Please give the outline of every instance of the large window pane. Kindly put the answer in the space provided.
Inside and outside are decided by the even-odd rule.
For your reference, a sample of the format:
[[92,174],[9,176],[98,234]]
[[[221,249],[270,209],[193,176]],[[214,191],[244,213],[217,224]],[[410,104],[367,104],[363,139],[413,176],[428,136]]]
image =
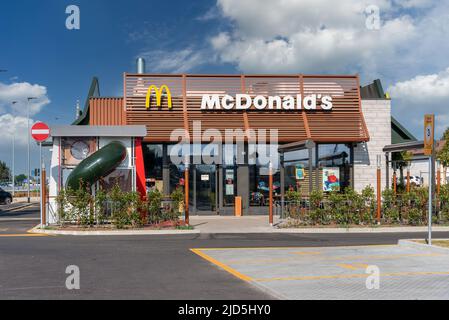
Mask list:
[[351,146],[344,144],[320,144],[318,147],[318,162],[320,182],[323,191],[328,192],[334,189],[343,191],[351,185],[350,177],[352,161],[351,156]]

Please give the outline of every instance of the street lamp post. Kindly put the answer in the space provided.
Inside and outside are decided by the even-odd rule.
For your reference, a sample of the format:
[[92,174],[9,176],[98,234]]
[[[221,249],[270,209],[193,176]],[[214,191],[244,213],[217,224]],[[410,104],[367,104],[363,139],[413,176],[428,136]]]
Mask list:
[[33,100],[38,99],[35,97],[28,97],[27,100],[27,186],[27,202],[30,203],[30,153],[30,134],[31,136],[30,127],[30,101]]
[[[15,123],[15,119],[13,114],[13,135],[12,154],[12,189],[13,197],[15,197],[15,130],[16,128]],[[14,105],[18,102],[13,100],[12,105]]]

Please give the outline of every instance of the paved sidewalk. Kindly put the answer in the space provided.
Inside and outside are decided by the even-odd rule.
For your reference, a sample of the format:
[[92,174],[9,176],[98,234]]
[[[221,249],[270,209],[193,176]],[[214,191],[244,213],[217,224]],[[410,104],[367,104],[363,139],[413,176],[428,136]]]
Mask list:
[[[404,299],[408,300],[423,299],[449,299],[449,253],[436,252],[418,248],[395,246],[367,246],[363,247],[305,248],[235,248],[209,249],[192,249],[193,252],[220,268],[280,299],[331,300],[349,299],[354,300],[393,300]],[[367,289],[367,267],[376,266],[380,272],[380,289]]]
[[[385,227],[381,226],[377,227],[332,228],[309,227],[299,228],[277,228],[276,226],[280,221],[279,217],[274,216],[274,227],[269,226],[269,216],[247,216],[243,217],[223,216],[190,216],[190,223],[194,228],[202,233],[222,234],[249,233],[302,233],[306,234],[311,233],[387,233],[410,232],[427,232],[427,226],[417,227],[406,226],[392,227]],[[434,226],[432,231],[449,231],[449,227]]]
[[[222,216],[190,216],[190,223],[195,229],[200,230],[201,233],[267,233],[276,231],[276,228],[271,227],[269,224],[269,220],[268,216],[248,216],[244,217]],[[275,217],[275,224],[278,223],[279,219]]]

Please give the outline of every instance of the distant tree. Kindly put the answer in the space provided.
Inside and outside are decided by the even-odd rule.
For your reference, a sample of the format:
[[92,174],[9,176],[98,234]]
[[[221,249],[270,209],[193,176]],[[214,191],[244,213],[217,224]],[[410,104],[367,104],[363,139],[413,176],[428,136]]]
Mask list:
[[4,161],[0,161],[0,181],[6,181],[10,179],[10,170]]
[[21,175],[17,175],[15,179],[16,184],[20,185],[24,184],[23,183],[27,178],[28,177],[24,174],[19,174]]
[[445,183],[447,181],[446,176],[447,178],[447,170],[449,166],[449,127],[444,133],[442,139],[445,143],[442,149],[438,152],[437,157],[444,169],[444,179]]

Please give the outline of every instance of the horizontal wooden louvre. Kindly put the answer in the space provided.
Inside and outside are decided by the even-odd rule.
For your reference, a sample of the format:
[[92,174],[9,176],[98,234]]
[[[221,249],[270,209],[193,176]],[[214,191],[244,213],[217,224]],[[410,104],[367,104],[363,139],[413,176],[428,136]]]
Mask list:
[[126,125],[126,121],[124,107],[123,102],[124,102],[123,98],[90,98],[89,102],[90,114],[90,124],[99,126],[110,125]]
[[[130,125],[141,124],[146,125],[148,130],[147,142],[170,142],[170,136],[175,129],[187,130],[191,138],[199,138],[194,136],[194,123],[201,120],[201,133],[208,129],[216,129],[224,135],[226,129],[276,129],[280,143],[294,142],[306,139],[323,142],[358,142],[370,140],[361,110],[360,91],[358,83],[358,76],[281,75],[177,75],[125,74],[125,97],[126,123]],[[201,110],[202,94],[214,94],[235,96],[242,93],[248,94],[253,97],[258,95],[267,96],[295,96],[303,93],[303,96],[314,94],[329,95],[333,96],[333,110],[322,110],[319,105],[317,111],[291,110],[256,110],[254,106],[245,112],[236,110]],[[170,89],[172,97],[172,109],[168,108],[168,97],[163,93],[161,106],[158,108],[156,99],[152,98],[148,110],[145,105],[147,91],[152,84],[160,88],[165,85]]]

